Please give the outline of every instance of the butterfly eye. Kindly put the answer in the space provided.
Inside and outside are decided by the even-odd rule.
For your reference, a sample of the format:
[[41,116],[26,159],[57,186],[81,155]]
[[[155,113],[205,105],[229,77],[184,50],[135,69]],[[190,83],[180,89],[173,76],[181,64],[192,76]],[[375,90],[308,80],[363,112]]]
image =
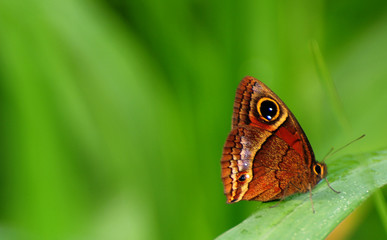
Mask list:
[[277,103],[273,100],[269,98],[264,97],[259,100],[257,104],[257,109],[260,116],[263,120],[268,121],[268,122],[273,121],[278,118],[279,114],[279,107]]
[[316,175],[322,176],[323,174],[323,169],[320,164],[316,164],[315,166],[314,164],[313,170]]

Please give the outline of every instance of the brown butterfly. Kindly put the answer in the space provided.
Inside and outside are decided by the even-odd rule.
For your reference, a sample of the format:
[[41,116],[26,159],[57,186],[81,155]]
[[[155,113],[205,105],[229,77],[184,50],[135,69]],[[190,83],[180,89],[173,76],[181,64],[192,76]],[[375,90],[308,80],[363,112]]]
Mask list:
[[227,198],[227,203],[233,203],[242,200],[255,200],[263,202],[282,199],[292,194],[310,192],[317,183],[327,175],[327,169],[326,164],[317,162],[310,144],[305,134],[294,116],[280,98],[265,85],[255,78],[248,76],[241,81],[236,92],[232,122],[232,129],[225,143],[221,161],[224,192]]

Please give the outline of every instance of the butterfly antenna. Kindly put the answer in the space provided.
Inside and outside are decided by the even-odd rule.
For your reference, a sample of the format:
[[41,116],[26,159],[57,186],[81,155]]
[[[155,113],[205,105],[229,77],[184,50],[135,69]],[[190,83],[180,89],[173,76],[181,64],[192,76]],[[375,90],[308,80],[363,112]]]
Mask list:
[[325,156],[321,162],[324,163],[325,161],[332,152],[333,152],[334,148],[332,147]]
[[[328,157],[333,155],[344,148],[357,141],[366,136],[365,135],[364,133],[363,135],[362,135],[356,139],[355,139],[343,146],[339,148],[334,151],[332,150],[334,150],[333,146],[330,150],[326,155],[321,162],[324,163],[325,161]],[[329,188],[336,193],[340,193],[341,192],[337,191],[331,187],[330,183],[329,182],[325,176],[324,179],[326,182]]]
[[341,150],[345,148],[351,144],[363,138],[364,136],[365,138],[365,134],[364,134],[359,137],[351,141],[345,145],[339,148],[334,151],[333,152],[334,148],[332,147],[328,153],[323,159],[321,162],[324,163],[327,158],[333,155]]
[[365,134],[362,135],[356,139],[355,139],[343,146],[339,148],[332,153],[332,155],[343,149],[353,143],[363,138],[364,136],[365,138]]

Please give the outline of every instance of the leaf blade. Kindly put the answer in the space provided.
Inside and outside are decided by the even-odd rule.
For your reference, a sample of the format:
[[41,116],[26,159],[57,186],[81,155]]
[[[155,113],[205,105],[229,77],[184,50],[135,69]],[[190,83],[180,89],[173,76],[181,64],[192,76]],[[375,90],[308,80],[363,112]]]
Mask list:
[[287,199],[276,208],[268,208],[277,203],[259,203],[258,211],[238,225],[219,236],[217,240],[232,239],[274,239],[287,237],[285,239],[320,239],[325,237],[346,217],[372,194],[372,192],[381,187],[387,183],[387,150],[377,152],[344,157],[329,164],[332,171],[328,176],[332,180],[332,186],[341,192],[341,194],[337,194],[331,191],[326,184],[320,183],[313,191],[313,199],[316,211],[313,215],[308,194],[302,194],[290,197]]

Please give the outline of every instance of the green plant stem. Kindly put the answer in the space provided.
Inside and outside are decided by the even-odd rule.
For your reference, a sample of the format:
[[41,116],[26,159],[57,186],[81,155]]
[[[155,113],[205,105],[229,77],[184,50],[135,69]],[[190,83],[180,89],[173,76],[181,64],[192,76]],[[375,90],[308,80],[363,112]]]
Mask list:
[[312,40],[310,45],[320,79],[326,89],[329,98],[332,106],[339,121],[343,128],[348,132],[350,128],[349,122],[346,116],[344,111],[336,88],[330,73],[329,72],[323,56],[321,52],[318,44],[316,40]]

